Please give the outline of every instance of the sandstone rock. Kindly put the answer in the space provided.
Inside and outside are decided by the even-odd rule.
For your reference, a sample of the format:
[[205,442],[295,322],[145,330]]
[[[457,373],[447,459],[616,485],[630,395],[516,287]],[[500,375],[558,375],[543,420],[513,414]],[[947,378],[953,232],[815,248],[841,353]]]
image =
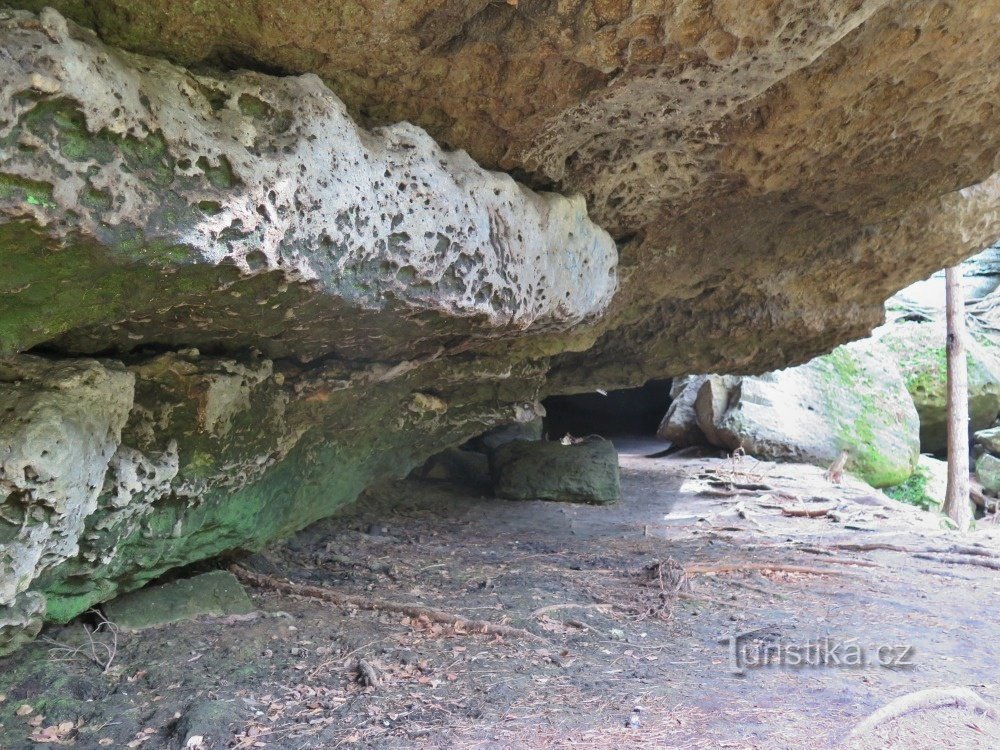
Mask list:
[[718,426],[729,409],[734,388],[739,384],[740,380],[731,376],[709,375],[699,387],[693,406],[696,420],[701,431],[710,444],[723,446],[727,444],[727,438],[720,433]]
[[1000,456],[1000,427],[993,427],[988,429],[975,432],[974,437],[974,444],[980,446],[988,452]]
[[98,508],[98,500],[133,401],[134,376],[119,364],[82,359],[64,363],[26,355],[0,362],[0,450],[0,540],[4,541],[0,564],[0,618],[13,616],[3,612],[43,574],[77,554],[88,517]]
[[[342,506],[375,480],[404,474],[434,453],[520,416],[546,394],[623,386],[694,372],[757,372],[793,364],[871,330],[889,293],[980,248],[1000,235],[1000,178],[996,177],[997,30],[990,3],[791,2],[759,14],[731,1],[642,7],[586,0],[557,4],[415,1],[386,14],[355,4],[282,6],[280,24],[249,0],[202,3],[52,0],[78,21],[97,27],[104,43],[52,12],[0,11],[0,351],[12,354],[43,345],[56,370],[91,352],[119,361],[100,365],[137,381],[122,436],[79,451],[93,475],[72,493],[84,527],[57,514],[38,523],[39,540],[20,541],[12,590],[44,593],[49,618],[64,619],[181,564],[239,547],[254,549]],[[433,138],[536,186],[566,194],[539,193],[436,145]],[[51,420],[81,421],[72,403]],[[23,430],[2,417],[5,435]]]
[[35,638],[43,626],[46,610],[45,597],[39,593],[30,591],[18,595],[11,602],[0,608],[0,654],[6,654],[11,653]]
[[[0,38],[7,53],[0,61],[0,147],[5,158],[0,193],[0,247],[11,271],[3,280],[0,314],[5,321],[0,353],[55,339],[72,350],[130,349],[141,339],[190,346],[255,346],[269,355],[308,359],[331,353],[371,359],[433,354],[454,332],[564,330],[602,313],[616,288],[617,249],[608,234],[589,221],[582,199],[530,192],[508,176],[483,170],[462,152],[445,152],[421,130],[404,122],[372,133],[356,126],[337,97],[314,75],[280,78],[245,72],[214,78],[197,76],[168,63],[119,53],[48,9],[37,18],[16,12],[0,20]],[[59,266],[78,270],[64,279],[35,257],[52,246],[63,246]],[[42,298],[50,309],[44,318],[23,311]],[[58,94],[37,91],[37,78],[58,82]],[[442,317],[462,324],[442,327]]]
[[[921,450],[930,453],[942,453],[947,446],[946,409],[946,393],[947,377],[945,347],[946,335],[943,320],[929,323],[905,322],[889,325],[878,330],[875,335],[889,350],[903,375],[920,417]],[[984,429],[994,424],[1000,412],[1000,358],[996,355],[992,344],[985,345],[970,335],[967,339],[970,429],[974,431]]]
[[705,444],[707,439],[699,424],[695,410],[695,402],[702,384],[711,376],[705,375],[676,377],[671,386],[670,394],[672,401],[657,431],[657,436],[670,442],[675,446],[680,447]]
[[987,453],[982,455],[976,460],[975,467],[975,475],[986,492],[993,494],[1000,492],[1000,458]]
[[[878,488],[902,483],[915,468],[919,454],[917,415],[901,378],[885,348],[870,339],[846,345],[803,365],[754,377],[705,379],[699,389],[698,400],[703,401],[698,422],[707,436],[714,436],[714,444],[732,450],[739,448],[758,458],[797,461],[826,467],[835,462],[843,451],[848,453],[846,469]],[[710,429],[705,431],[708,417],[714,419]]]
[[254,611],[253,603],[237,579],[227,571],[214,571],[189,578],[138,590],[108,602],[103,608],[106,618],[121,630],[138,631],[204,616],[246,615]]
[[603,504],[615,502],[621,498],[617,452],[611,442],[597,439],[569,445],[554,442],[514,441],[501,446],[491,455],[491,468],[496,496],[514,500],[547,500]]

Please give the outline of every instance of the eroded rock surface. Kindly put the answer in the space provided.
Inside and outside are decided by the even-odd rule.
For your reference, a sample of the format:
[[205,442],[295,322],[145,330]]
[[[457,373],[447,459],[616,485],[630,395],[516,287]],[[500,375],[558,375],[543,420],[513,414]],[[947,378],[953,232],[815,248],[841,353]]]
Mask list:
[[[0,60],[0,147],[4,155],[0,184],[0,240],[14,272],[4,279],[2,348],[9,351],[56,340],[59,347],[80,351],[129,348],[141,340],[250,347],[305,360],[332,353],[369,359],[432,350],[458,331],[441,326],[440,318],[467,318],[467,334],[567,329],[603,312],[615,291],[617,252],[608,234],[588,220],[582,199],[530,192],[506,175],[484,171],[462,152],[444,152],[422,130],[404,123],[371,134],[355,126],[339,99],[313,75],[282,79],[245,72],[218,78],[197,76],[167,63],[113,51],[51,10],[36,17],[9,13],[0,23],[5,53]],[[37,261],[55,243],[66,246],[67,258]],[[61,279],[80,266],[86,275]],[[170,323],[183,325],[171,336]]]
[[[0,627],[8,644],[36,630],[43,611],[61,621],[171,568],[238,547],[256,548],[353,500],[365,487],[502,422],[531,422],[544,394],[639,384],[650,378],[700,372],[761,372],[804,360],[869,331],[882,319],[882,301],[902,286],[993,242],[1000,235],[999,25],[992,2],[780,0],[763,4],[637,0],[271,4],[253,0],[54,0],[60,9],[92,33],[56,13],[0,10],[0,349],[14,375],[0,389],[26,406],[27,421],[0,420],[0,433],[14,446],[4,455]],[[30,455],[42,470],[57,457],[73,469],[53,479],[23,473],[29,435],[52,424],[65,436],[65,454]],[[109,385],[64,387],[66,370],[81,369]],[[38,12],[42,3],[14,0],[14,4]]]

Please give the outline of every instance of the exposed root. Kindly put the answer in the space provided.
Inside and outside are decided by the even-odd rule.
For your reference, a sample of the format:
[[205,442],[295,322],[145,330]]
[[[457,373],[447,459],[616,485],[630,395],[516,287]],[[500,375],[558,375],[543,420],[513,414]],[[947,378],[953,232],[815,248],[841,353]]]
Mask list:
[[1000,570],[1000,554],[987,548],[973,545],[951,544],[953,545],[918,547],[876,542],[869,543],[836,543],[823,548],[811,548],[806,551],[815,551],[823,549],[864,552],[871,551],[893,551],[911,555],[916,558],[947,564],[956,564],[983,567],[994,570]]
[[830,512],[834,510],[834,506],[827,506],[814,508],[802,507],[798,507],[794,508],[785,506],[780,507],[782,515],[790,517],[819,518],[827,516]]
[[709,574],[748,571],[770,571],[796,573],[814,575],[832,575],[836,576],[855,575],[841,570],[798,565],[791,565],[776,563],[734,563],[724,564],[693,564],[685,566],[685,573],[689,575]]
[[295,583],[270,576],[250,571],[234,564],[229,570],[244,584],[281,593],[316,599],[342,606],[348,606],[371,611],[395,612],[413,618],[424,618],[431,622],[455,626],[470,632],[520,638],[543,643],[548,641],[524,629],[488,621],[470,619],[435,609],[412,604],[375,599],[363,596],[342,593],[323,587]]
[[962,687],[923,690],[907,694],[891,702],[873,713],[857,725],[848,736],[847,741],[852,741],[872,732],[882,724],[889,722],[916,711],[944,708],[955,708],[966,709],[987,715],[993,718],[998,718],[997,711],[970,689]]

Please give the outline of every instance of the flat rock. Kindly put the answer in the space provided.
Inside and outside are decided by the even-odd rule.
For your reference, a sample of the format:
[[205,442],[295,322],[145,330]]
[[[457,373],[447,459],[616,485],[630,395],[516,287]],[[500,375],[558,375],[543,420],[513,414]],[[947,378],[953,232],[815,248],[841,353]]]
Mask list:
[[130,593],[109,602],[103,608],[108,620],[123,630],[137,631],[204,616],[246,615],[254,611],[254,605],[242,586],[229,571],[215,571],[190,578],[153,586]]
[[618,454],[612,443],[605,440],[588,440],[577,444],[564,445],[559,442],[535,441],[514,441],[498,447],[491,456],[491,468],[495,492],[498,497],[515,500],[543,500],[603,504],[615,502],[621,498],[619,478]]

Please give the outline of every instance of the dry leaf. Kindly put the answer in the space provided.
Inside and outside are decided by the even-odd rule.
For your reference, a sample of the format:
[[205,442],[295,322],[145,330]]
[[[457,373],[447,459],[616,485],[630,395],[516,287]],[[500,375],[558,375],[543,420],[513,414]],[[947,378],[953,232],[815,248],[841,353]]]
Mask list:
[[28,704],[23,704],[17,708],[15,712],[16,716],[24,716],[32,714],[34,710],[32,706]]

